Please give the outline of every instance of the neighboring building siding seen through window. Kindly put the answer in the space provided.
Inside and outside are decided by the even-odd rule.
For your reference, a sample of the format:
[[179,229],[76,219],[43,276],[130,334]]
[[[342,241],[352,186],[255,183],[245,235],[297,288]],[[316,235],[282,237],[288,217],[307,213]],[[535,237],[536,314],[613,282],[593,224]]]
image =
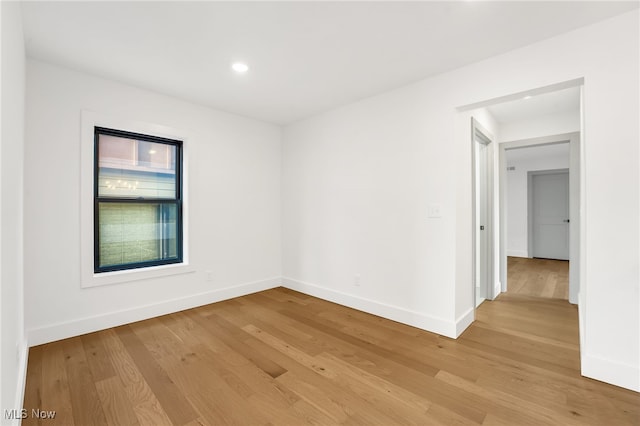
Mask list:
[[95,127],[94,199],[94,273],[162,265],[182,262],[182,142],[118,130]]

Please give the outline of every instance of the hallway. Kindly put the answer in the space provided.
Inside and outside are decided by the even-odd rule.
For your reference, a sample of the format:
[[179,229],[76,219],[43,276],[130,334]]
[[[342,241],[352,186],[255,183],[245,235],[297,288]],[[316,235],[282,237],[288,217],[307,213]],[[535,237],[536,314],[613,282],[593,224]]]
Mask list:
[[512,257],[508,257],[508,293],[513,294],[546,298],[561,299],[568,300],[569,290],[569,261],[547,259]]

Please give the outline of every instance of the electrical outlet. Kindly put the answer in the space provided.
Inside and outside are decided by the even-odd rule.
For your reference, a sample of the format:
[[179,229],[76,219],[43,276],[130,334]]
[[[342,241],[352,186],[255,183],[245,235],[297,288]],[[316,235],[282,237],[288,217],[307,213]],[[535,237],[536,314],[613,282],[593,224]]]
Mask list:
[[19,344],[16,344],[16,364],[19,365],[20,363],[20,348]]
[[354,286],[359,287],[360,285],[361,275],[359,274],[355,274],[354,277]]
[[207,271],[205,271],[206,281],[209,282],[213,281],[213,272],[209,270]]

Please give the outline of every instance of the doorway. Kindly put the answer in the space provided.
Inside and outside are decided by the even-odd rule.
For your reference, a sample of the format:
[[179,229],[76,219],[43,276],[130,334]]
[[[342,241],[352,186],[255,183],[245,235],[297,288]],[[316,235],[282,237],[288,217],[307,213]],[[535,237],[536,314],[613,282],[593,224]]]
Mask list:
[[529,227],[529,246],[531,257],[536,258],[563,260],[569,260],[570,223],[569,192],[569,169],[562,170],[551,170],[528,172],[529,213],[528,217]]
[[[532,258],[552,259],[541,267],[538,277],[548,274],[568,275],[568,282],[562,285],[568,288],[568,300],[574,304],[578,303],[580,258],[580,132],[569,133],[510,142],[500,143],[500,193],[501,225],[501,270],[502,292],[510,288],[509,277],[515,271],[509,271],[510,266],[517,265],[529,269],[542,262],[534,262]],[[547,289],[542,294],[565,294],[565,290],[552,291],[547,282]],[[514,213],[518,208],[522,209],[521,219],[514,219]],[[520,279],[516,286],[516,291],[522,284]],[[519,181],[516,187],[510,186]],[[562,264],[551,264],[555,261]]]
[[[518,148],[563,144],[569,149],[569,164],[547,168],[569,168],[569,235],[569,262],[563,261],[569,271],[569,303],[580,304],[579,315],[579,332],[582,346],[585,327],[584,291],[580,292],[580,279],[583,266],[582,258],[585,228],[579,215],[586,205],[580,194],[585,179],[582,154],[583,106],[582,86],[585,80],[581,78],[458,107],[461,117],[467,122],[469,116],[480,118],[493,131],[497,138],[493,143],[495,159],[491,168],[494,174],[490,186],[495,188],[492,217],[493,232],[487,234],[493,238],[492,249],[486,251],[493,257],[493,266],[489,265],[492,284],[486,287],[486,299],[504,302],[517,310],[524,306],[518,303],[511,305],[514,300],[523,300],[521,296],[498,296],[512,285],[507,276],[511,234],[507,230],[509,223],[507,216],[509,200],[507,196],[507,175],[512,172],[506,161],[506,150],[523,151]],[[476,181],[480,179],[477,171],[475,128],[471,128],[471,138],[465,130],[466,140],[472,139],[472,159],[471,212],[472,226],[471,231],[470,284],[464,292],[466,298],[470,289],[472,294],[467,300],[472,301],[475,309],[481,302],[482,294],[479,265],[483,264],[479,255],[479,211],[476,205],[480,191]],[[530,260],[525,237],[522,251],[516,256],[524,260]],[[560,288],[545,288],[544,293],[556,298]],[[535,299],[528,300],[550,303],[534,294]],[[549,273],[557,274],[561,273],[556,270]],[[524,235],[527,227],[525,218]]]
[[475,307],[479,306],[484,300],[492,298],[492,286],[494,273],[493,268],[494,261],[493,250],[493,161],[493,136],[472,117],[472,141],[474,172],[474,195],[473,199],[474,205],[474,274],[475,280],[474,293]]

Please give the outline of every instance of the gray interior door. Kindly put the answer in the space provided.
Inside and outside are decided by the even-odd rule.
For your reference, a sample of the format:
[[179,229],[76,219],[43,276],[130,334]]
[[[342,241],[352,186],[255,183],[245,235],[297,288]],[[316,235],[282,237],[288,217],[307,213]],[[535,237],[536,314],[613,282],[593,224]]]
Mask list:
[[557,172],[531,175],[532,231],[532,239],[533,257],[565,260],[569,260],[569,174],[567,170]]

